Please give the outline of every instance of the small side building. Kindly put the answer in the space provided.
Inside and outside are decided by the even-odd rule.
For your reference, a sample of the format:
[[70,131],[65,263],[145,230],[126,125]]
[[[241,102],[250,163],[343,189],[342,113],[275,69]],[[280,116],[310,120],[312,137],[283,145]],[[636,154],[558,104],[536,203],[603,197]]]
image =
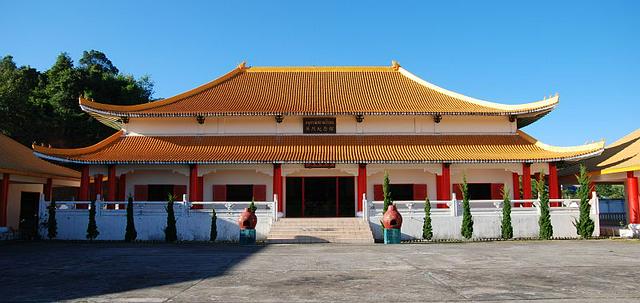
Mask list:
[[0,134],[0,239],[12,237],[18,232],[28,237],[36,234],[40,201],[43,194],[45,200],[50,201],[54,187],[80,187],[80,173],[75,170],[53,164],[36,157],[30,149],[6,136]]

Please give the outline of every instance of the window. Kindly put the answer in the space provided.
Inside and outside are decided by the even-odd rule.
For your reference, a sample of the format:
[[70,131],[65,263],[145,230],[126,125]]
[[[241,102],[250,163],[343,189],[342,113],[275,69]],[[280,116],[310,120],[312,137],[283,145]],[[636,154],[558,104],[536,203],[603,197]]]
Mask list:
[[414,197],[413,192],[413,184],[390,184],[391,195],[393,200],[396,201],[414,200],[413,197]]
[[468,184],[469,199],[472,200],[487,200],[492,199],[491,187],[491,183],[475,183],[471,184]]
[[[174,194],[174,186],[172,185],[168,185],[162,184],[164,185],[148,185],[148,201],[165,201],[168,199],[168,195],[170,194]],[[180,198],[176,198],[177,200],[181,200],[182,198],[181,196]]]
[[250,201],[254,198],[253,195],[253,185],[227,185],[226,188],[227,201]]

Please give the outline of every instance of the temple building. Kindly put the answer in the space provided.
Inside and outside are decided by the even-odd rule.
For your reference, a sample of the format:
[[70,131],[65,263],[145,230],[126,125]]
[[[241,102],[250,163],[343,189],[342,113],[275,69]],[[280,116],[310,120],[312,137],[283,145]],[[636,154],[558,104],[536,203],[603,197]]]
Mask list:
[[117,130],[113,135],[92,146],[68,150],[34,145],[35,154],[45,159],[81,165],[81,186],[77,200],[88,201],[100,194],[105,201],[122,201],[130,194],[138,201],[165,201],[167,192],[186,197],[190,201],[268,201],[279,199],[278,211],[282,217],[353,217],[362,211],[361,199],[382,200],[381,186],[385,170],[391,177],[394,200],[449,200],[466,175],[473,199],[500,199],[502,188],[507,185],[514,199],[532,199],[531,178],[540,173],[548,175],[550,198],[560,198],[556,163],[591,157],[602,152],[603,142],[571,147],[557,147],[544,144],[519,129],[541,119],[558,105],[558,95],[527,104],[509,105],[483,101],[452,92],[420,79],[394,62],[392,66],[370,67],[249,67],[243,63],[228,73],[208,83],[170,98],[145,104],[126,106],[109,105],[81,98],[80,107],[103,123]]
[[624,185],[625,189],[625,200],[626,220],[620,220],[633,225],[636,230],[640,229],[640,199],[638,181],[638,176],[640,176],[640,128],[625,136],[607,146],[600,155],[579,161],[563,169],[559,172],[561,183],[569,185],[575,184],[575,176],[579,171],[579,164],[585,165],[590,175],[593,184],[617,184]]

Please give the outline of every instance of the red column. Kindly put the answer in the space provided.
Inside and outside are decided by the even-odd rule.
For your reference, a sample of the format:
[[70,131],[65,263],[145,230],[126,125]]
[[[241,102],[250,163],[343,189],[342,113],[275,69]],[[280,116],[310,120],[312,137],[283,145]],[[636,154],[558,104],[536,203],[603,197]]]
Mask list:
[[[363,164],[359,164],[358,168],[357,187],[357,195],[356,199],[357,205],[357,211],[359,212],[363,211],[362,199],[364,194],[366,194],[367,188],[367,175],[366,164],[362,163]],[[368,196],[367,199],[371,199]]]
[[10,178],[10,174],[4,173],[2,177],[2,180],[0,184],[0,227],[6,227],[7,225],[8,198],[9,186]]
[[[523,173],[522,176],[523,198],[524,200],[532,199],[531,178],[531,164],[529,163],[523,163],[522,166]],[[523,204],[526,207],[532,207],[532,203],[528,202]]]
[[94,176],[95,195],[97,196],[91,198],[93,200],[97,199],[97,197],[99,194],[102,199],[103,197],[103,190],[102,192],[103,186],[102,182],[103,180],[103,176],[102,174],[98,174]]
[[[191,166],[190,164],[189,185],[189,191],[188,193],[189,201],[193,202],[194,201],[198,201],[198,165],[196,164],[192,164]],[[182,198],[181,197],[177,197],[177,199],[181,200]]]
[[88,201],[89,199],[89,188],[90,184],[89,167],[85,165],[85,166],[82,167],[81,172],[81,180],[79,194],[78,200],[81,201]]
[[[442,163],[442,176],[436,176],[436,181],[438,189],[439,196],[438,200],[450,200],[451,198],[450,171],[450,163]],[[448,208],[448,205],[445,203],[439,203],[435,206],[438,208]],[[461,197],[457,197],[457,199],[459,198]]]
[[441,175],[436,174],[435,176],[436,180],[436,195],[437,200],[442,200],[442,180]]
[[44,183],[43,192],[45,201],[51,201],[52,195],[52,191],[53,187],[52,182],[52,178],[47,178],[45,185]]
[[118,179],[118,194],[116,199],[120,201],[124,201],[129,199],[128,198],[126,195],[126,174],[121,174],[119,178]]
[[514,199],[519,200],[517,199],[522,199],[522,197],[520,191],[520,184],[519,175],[516,173],[512,173],[512,187]]
[[634,172],[627,172],[627,178],[626,187],[628,203],[628,209],[629,223],[636,224],[640,224],[640,204],[638,196],[638,178],[634,176]]
[[[558,178],[557,172],[557,168],[555,163],[551,162],[552,163],[549,163],[549,195],[550,199],[560,199],[560,194]],[[553,207],[559,207],[561,203],[559,202],[552,202],[549,204]]]
[[[442,166],[442,175],[441,179],[442,185],[442,199],[445,200],[450,200],[451,198],[451,182],[450,177],[451,179],[450,170],[450,164],[448,163],[443,163]],[[460,198],[462,197],[458,197],[456,198]]]
[[273,191],[274,195],[277,195],[278,203],[278,212],[283,212],[283,208],[284,200],[282,196],[283,189],[282,182],[282,171],[281,164],[280,164],[275,163],[273,167],[273,183],[272,181]]
[[108,201],[116,201],[117,187],[116,173],[116,169],[115,165],[109,165],[108,168],[108,193],[106,199]]

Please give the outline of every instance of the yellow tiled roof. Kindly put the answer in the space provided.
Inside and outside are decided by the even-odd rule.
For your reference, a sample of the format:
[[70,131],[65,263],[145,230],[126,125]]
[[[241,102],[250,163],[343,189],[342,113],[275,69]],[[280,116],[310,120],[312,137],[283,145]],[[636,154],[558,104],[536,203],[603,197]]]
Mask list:
[[558,103],[558,95],[536,102],[517,105],[508,105],[484,101],[465,96],[439,87],[423,80],[396,65],[388,67],[247,67],[242,65],[225,75],[206,84],[181,94],[162,100],[139,105],[121,106],[103,104],[80,98],[80,104],[83,109],[103,121],[123,117],[168,116],[178,116],[263,115],[352,115],[356,114],[375,115],[433,114],[452,115],[515,115],[525,123],[530,123],[552,110]]
[[50,163],[34,156],[33,151],[8,137],[0,134],[0,173],[7,173],[28,176],[49,178],[76,179],[80,179],[80,173],[74,170]]
[[608,174],[615,173],[640,170],[640,129],[638,129],[607,146],[599,156],[583,160],[575,165],[563,169],[559,173],[563,175],[573,175],[579,172],[579,164],[584,164],[589,172],[604,174]]
[[449,162],[456,163],[479,162],[543,162],[574,159],[601,153],[603,142],[578,147],[562,148],[545,145],[521,132],[511,135],[396,135],[392,136],[372,135],[302,135],[266,136],[126,136],[120,131],[96,145],[80,149],[59,149],[36,146],[34,148],[38,155],[51,159],[81,163],[117,164],[122,163],[331,163],[430,163]]

